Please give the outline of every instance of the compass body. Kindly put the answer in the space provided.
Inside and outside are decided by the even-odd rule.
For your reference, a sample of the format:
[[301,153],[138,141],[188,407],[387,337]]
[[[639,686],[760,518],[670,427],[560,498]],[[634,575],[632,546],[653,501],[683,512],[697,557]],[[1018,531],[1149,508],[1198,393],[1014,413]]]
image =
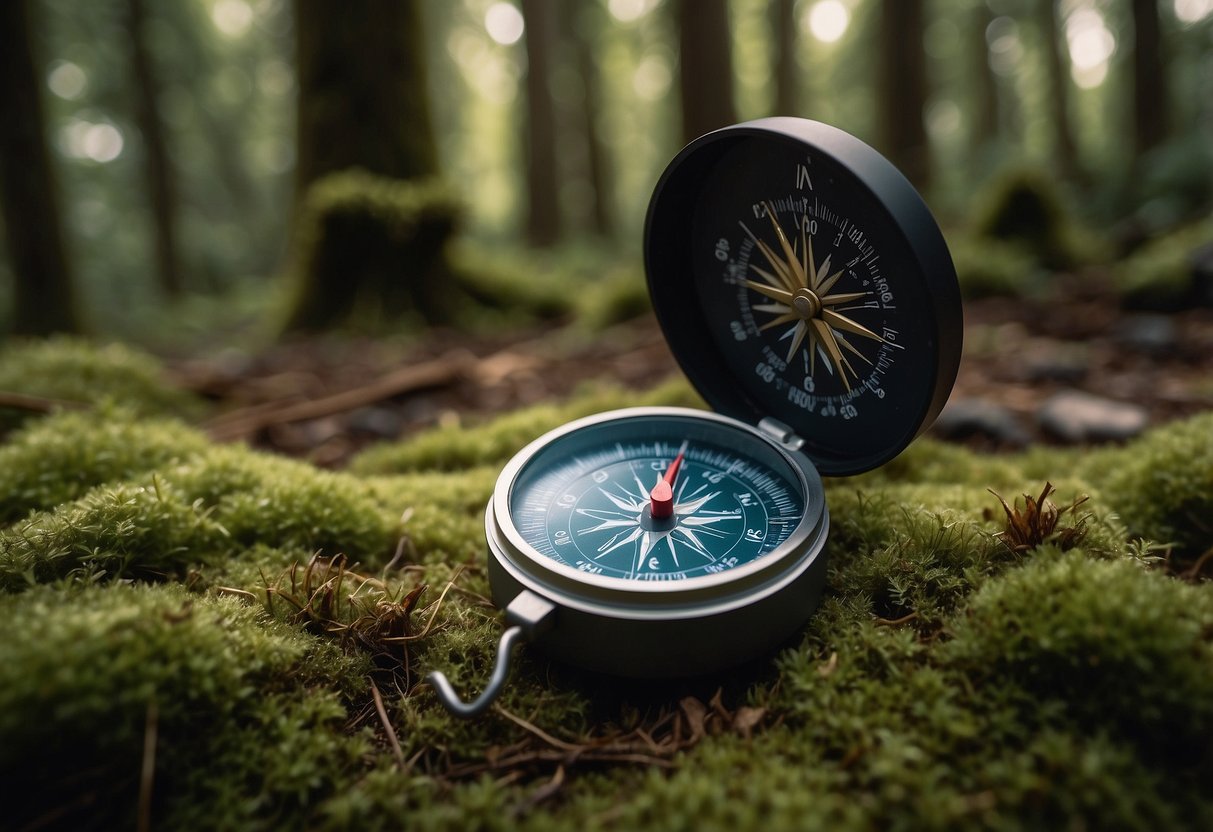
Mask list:
[[[547,652],[571,664],[616,675],[650,677],[695,675],[738,663],[776,645],[811,614],[821,590],[828,519],[820,478],[806,458],[757,429],[720,415],[676,408],[631,408],[579,420],[544,436],[520,452],[503,472],[487,512],[490,577],[495,601],[507,603],[527,589],[557,604],[557,624],[540,639]],[[649,494],[685,442],[686,450],[673,491],[673,514],[666,519],[652,517]]]
[[942,235],[921,198],[896,168],[867,145],[835,128],[802,119],[774,118],[728,127],[696,139],[673,159],[656,186],[645,225],[645,267],[655,312],[679,365],[715,413],[667,408],[626,409],[579,420],[547,434],[523,449],[504,467],[485,515],[493,601],[507,612],[495,676],[476,703],[463,705],[440,674],[430,676],[446,706],[465,717],[481,712],[503,684],[511,646],[522,637],[572,665],[622,676],[670,678],[714,671],[760,656],[800,628],[818,604],[824,579],[829,516],[820,477],[861,473],[893,458],[934,420],[948,397],[958,368],[962,328],[959,287]]

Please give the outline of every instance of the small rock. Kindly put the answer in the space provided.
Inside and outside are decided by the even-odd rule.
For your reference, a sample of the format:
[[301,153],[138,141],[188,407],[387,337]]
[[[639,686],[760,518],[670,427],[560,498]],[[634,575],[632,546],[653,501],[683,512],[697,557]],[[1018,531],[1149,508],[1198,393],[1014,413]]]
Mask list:
[[404,421],[401,415],[397,410],[384,407],[372,406],[359,409],[350,414],[348,418],[348,428],[352,431],[363,433],[386,439],[393,439],[399,436],[403,428]]
[[1127,440],[1141,433],[1148,425],[1148,416],[1145,409],[1136,405],[1103,398],[1077,390],[1064,390],[1050,397],[1041,407],[1037,415],[1038,421],[1043,430],[1056,437],[1072,443]]
[[1086,377],[1088,370],[1088,361],[1086,356],[1071,352],[1039,356],[1028,360],[1024,373],[1026,380],[1032,382],[1054,382],[1066,384],[1073,384],[1081,381]]
[[1117,341],[1125,347],[1150,354],[1160,354],[1172,351],[1177,347],[1179,339],[1176,324],[1169,315],[1142,313],[1125,316],[1119,324],[1117,330]]
[[950,401],[934,423],[933,430],[941,438],[961,440],[977,437],[989,438],[1001,444],[1021,448],[1031,440],[1028,432],[1021,426],[1015,413],[1009,409],[989,400],[973,398],[961,398]]

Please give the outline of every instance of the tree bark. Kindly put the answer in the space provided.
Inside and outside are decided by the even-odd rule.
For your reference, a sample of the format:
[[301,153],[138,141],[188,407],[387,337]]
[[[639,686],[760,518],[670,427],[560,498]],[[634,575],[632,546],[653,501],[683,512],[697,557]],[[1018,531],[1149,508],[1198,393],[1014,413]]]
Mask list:
[[798,41],[798,29],[795,17],[795,0],[776,0],[772,8],[772,22],[775,57],[773,71],[775,90],[774,115],[800,115],[800,109],[798,105],[799,91],[798,77],[799,71],[796,53]]
[[9,0],[0,3],[0,199],[14,278],[13,330],[19,334],[42,335],[57,332],[74,332],[80,329],[75,310],[70,272],[64,248],[54,175],[43,131],[44,119],[40,94],[43,76],[36,66],[31,47],[32,35],[28,0]]
[[534,245],[545,246],[554,243],[560,235],[559,183],[555,107],[550,88],[552,66],[554,9],[549,0],[522,0],[521,6],[526,26],[525,41],[527,60],[526,84],[527,132],[526,174],[527,186],[527,238]]
[[326,174],[358,167],[382,176],[408,180],[438,173],[438,156],[432,128],[426,83],[425,48],[419,0],[371,0],[347,5],[326,0],[295,0],[296,61],[298,90],[296,184],[297,197],[301,197],[312,182]]
[[1049,121],[1053,129],[1054,139],[1054,152],[1059,171],[1066,177],[1073,178],[1080,176],[1077,147],[1069,112],[1069,98],[1070,84],[1068,56],[1064,54],[1058,26],[1057,0],[1037,0],[1036,9],[1048,85]]
[[177,204],[175,178],[168,155],[164,131],[157,102],[159,92],[157,78],[145,36],[147,16],[144,0],[128,0],[126,12],[132,74],[135,82],[134,89],[136,122],[142,137],[146,183],[152,217],[154,255],[157,279],[162,292],[169,298],[178,298],[182,294],[183,284],[176,234]]
[[924,0],[882,0],[878,37],[878,71],[877,86],[879,119],[878,128],[879,140],[884,153],[919,188],[925,188],[930,182],[930,150],[924,122],[924,111],[927,94],[926,62],[924,48]]
[[614,236],[615,222],[612,198],[609,152],[602,139],[597,120],[600,107],[599,85],[600,79],[596,42],[592,33],[597,31],[601,22],[591,15],[598,14],[597,3],[593,0],[580,0],[566,11],[572,18],[569,22],[570,42],[576,54],[577,69],[581,80],[582,98],[581,119],[586,145],[588,176],[593,193],[593,231],[605,237]]
[[1133,65],[1134,147],[1139,156],[1148,152],[1166,139],[1169,127],[1169,93],[1163,57],[1162,37],[1157,0],[1132,0],[1134,31]]
[[709,131],[735,123],[737,119],[733,96],[733,80],[727,0],[675,0],[674,6],[679,37],[680,88],[683,138],[688,142]]

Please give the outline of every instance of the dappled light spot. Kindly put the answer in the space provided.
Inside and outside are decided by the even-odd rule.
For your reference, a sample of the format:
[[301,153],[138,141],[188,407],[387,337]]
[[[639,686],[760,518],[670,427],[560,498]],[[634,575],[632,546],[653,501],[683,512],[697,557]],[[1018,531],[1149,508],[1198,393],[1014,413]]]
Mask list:
[[47,82],[49,88],[56,96],[68,100],[74,100],[80,97],[86,89],[88,80],[86,73],[79,65],[69,61],[56,61],[48,75]]
[[525,30],[525,24],[521,13],[513,4],[506,2],[498,2],[490,6],[485,15],[485,28],[490,37],[496,42],[503,45],[512,45],[520,40]]
[[826,43],[832,43],[837,41],[845,34],[850,22],[850,13],[845,5],[839,0],[821,0],[810,8],[807,17],[808,29],[816,39]]
[[236,38],[244,35],[253,24],[254,12],[251,6],[244,0],[219,0],[211,8],[211,18],[216,28],[227,37]]

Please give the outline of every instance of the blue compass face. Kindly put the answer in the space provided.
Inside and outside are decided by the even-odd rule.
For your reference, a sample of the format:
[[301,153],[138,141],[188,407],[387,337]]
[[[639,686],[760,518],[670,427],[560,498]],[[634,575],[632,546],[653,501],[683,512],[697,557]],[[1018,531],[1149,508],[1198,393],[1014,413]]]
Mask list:
[[789,465],[762,440],[747,432],[709,423],[688,428],[691,421],[637,421],[621,430],[619,425],[586,428],[560,438],[537,453],[520,475],[510,499],[512,519],[523,538],[538,554],[587,573],[640,581],[680,580],[723,572],[766,556],[786,541],[805,515],[804,498]]

